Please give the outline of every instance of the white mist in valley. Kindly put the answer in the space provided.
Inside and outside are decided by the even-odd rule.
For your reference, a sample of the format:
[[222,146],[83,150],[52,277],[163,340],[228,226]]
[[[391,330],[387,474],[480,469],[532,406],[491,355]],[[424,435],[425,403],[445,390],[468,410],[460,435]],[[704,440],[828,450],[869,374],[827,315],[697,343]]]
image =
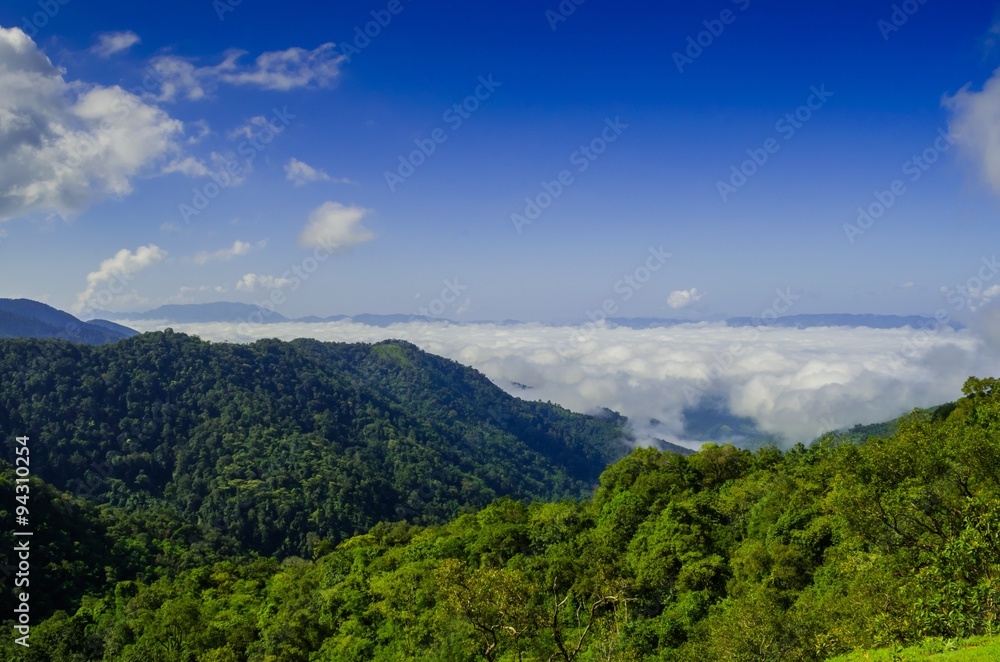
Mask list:
[[[226,323],[168,324],[176,330],[216,341],[249,342],[263,338],[293,339],[302,337],[341,342],[375,342],[387,339],[405,339],[425,350],[477,368],[504,390],[521,398],[554,402],[574,411],[591,412],[607,407],[628,417],[641,444],[657,438],[695,448],[699,445],[684,429],[684,410],[711,402],[724,404],[733,415],[751,419],[760,431],[783,437],[789,443],[809,441],[825,431],[892,419],[917,407],[928,407],[957,399],[966,377],[1000,374],[1000,359],[976,331],[944,329],[934,333],[914,329],[733,327],[707,323],[650,329],[556,326],[533,324],[507,325],[410,322],[382,328],[345,321],[320,323],[230,324]],[[153,330],[169,326],[164,322],[124,321],[134,329]]]

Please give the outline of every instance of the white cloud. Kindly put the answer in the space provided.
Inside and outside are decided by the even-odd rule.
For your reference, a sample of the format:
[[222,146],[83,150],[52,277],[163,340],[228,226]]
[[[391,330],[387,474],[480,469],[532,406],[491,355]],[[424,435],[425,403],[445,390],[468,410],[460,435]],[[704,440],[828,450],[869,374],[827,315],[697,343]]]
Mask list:
[[154,244],[138,247],[134,253],[126,249],[119,250],[112,258],[104,260],[96,271],[89,273],[86,278],[87,287],[77,295],[73,310],[77,312],[89,309],[106,307],[111,300],[122,293],[125,285],[134,278],[137,273],[160,261],[166,256],[166,252]]
[[[550,400],[582,413],[606,406],[629,417],[640,440],[659,438],[696,446],[685,433],[682,416],[684,409],[703,398],[718,398],[735,414],[753,419],[761,430],[784,435],[791,441],[809,441],[826,429],[888,420],[918,407],[932,406],[959,398],[963,381],[970,375],[1000,374],[1000,361],[972,331],[925,333],[909,329],[789,328],[737,328],[705,323],[654,329],[555,327],[533,324],[510,326],[415,322],[380,328],[345,322],[315,324],[287,323],[248,326],[226,323],[170,326],[212,340],[244,342],[273,337],[287,339],[310,337],[326,341],[371,342],[392,338],[406,339],[426,350],[477,368],[512,395],[533,400]],[[143,330],[162,327],[134,321],[131,326]],[[514,381],[532,387],[526,391],[512,385]]]
[[203,161],[194,157],[188,156],[181,159],[174,160],[163,168],[162,172],[167,174],[172,173],[179,173],[189,177],[199,177],[208,176],[210,172]]
[[679,309],[687,307],[699,301],[703,298],[703,293],[699,293],[696,287],[689,290],[677,290],[670,293],[667,299],[667,305],[673,309]]
[[347,206],[334,202],[326,202],[311,213],[307,224],[299,236],[299,243],[305,247],[313,248],[322,246],[330,250],[345,248],[372,240],[376,237],[369,229],[363,226],[361,222],[368,210],[355,206]]
[[295,186],[301,186],[310,183],[320,181],[331,181],[331,177],[324,171],[313,167],[293,157],[289,161],[284,168],[287,180],[293,182]]
[[243,276],[236,286],[237,290],[245,291],[268,290],[279,289],[292,284],[291,280],[284,278],[250,273]]
[[230,131],[228,134],[229,139],[233,140],[241,137],[251,139],[258,135],[267,127],[274,133],[280,133],[283,129],[280,127],[275,127],[264,115],[260,115],[249,118],[246,123]]
[[55,212],[65,218],[81,211],[95,200],[107,195],[122,197],[132,192],[132,179],[166,155],[177,150],[176,137],[182,133],[183,124],[119,87],[104,87],[65,80],[64,76],[20,29],[0,29],[0,137],[0,221],[32,212]]
[[187,140],[188,144],[197,144],[212,133],[207,120],[195,120],[189,124],[198,130],[197,134],[190,136]]
[[[252,172],[252,161],[248,160],[240,162],[233,153],[223,154],[213,151],[209,155],[211,167],[203,160],[192,156],[178,157],[162,168],[162,174],[178,173],[188,177],[214,177],[218,180],[226,182],[225,186],[230,188],[237,187],[243,184],[247,175]],[[239,168],[228,168],[229,164],[235,161]]]
[[120,31],[116,32],[110,32],[99,35],[97,44],[90,50],[100,57],[107,58],[114,54],[128,49],[141,41],[138,35],[130,31]]
[[962,150],[974,163],[982,177],[996,193],[1000,193],[1000,69],[997,69],[979,92],[972,90],[970,85],[966,85],[953,96],[945,99],[944,104],[951,113],[949,127],[952,138],[956,141]]
[[941,286],[939,290],[945,298],[952,302],[954,296],[960,298],[969,312],[977,312],[995,300],[1000,296],[1000,283],[984,289],[983,287],[975,288],[969,287],[968,285],[954,289],[947,286]]
[[152,61],[152,66],[161,82],[160,100],[171,101],[181,96],[189,100],[198,100],[210,95],[219,84],[244,85],[270,90],[284,91],[307,87],[326,87],[340,75],[340,64],[344,58],[336,50],[334,44],[326,43],[312,50],[295,47],[280,51],[265,52],[257,57],[252,65],[244,65],[239,62],[248,52],[239,50],[230,50],[225,53],[222,62],[214,66],[196,67],[191,59],[174,56],[159,56]]
[[194,260],[196,264],[202,265],[212,261],[227,261],[237,256],[246,254],[250,252],[252,248],[252,244],[237,239],[231,247],[220,249],[213,252],[202,251],[195,255]]

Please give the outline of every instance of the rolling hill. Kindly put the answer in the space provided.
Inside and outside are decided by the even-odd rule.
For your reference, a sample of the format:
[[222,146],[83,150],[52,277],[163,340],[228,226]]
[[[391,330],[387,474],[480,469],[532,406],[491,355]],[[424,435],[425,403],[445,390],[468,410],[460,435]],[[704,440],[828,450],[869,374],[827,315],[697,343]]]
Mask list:
[[364,531],[377,522],[406,519],[423,523],[441,522],[465,509],[484,506],[499,496],[552,499],[583,496],[593,489],[602,469],[629,450],[621,416],[588,417],[551,405],[512,398],[477,371],[423,352],[409,343],[390,341],[373,345],[265,340],[248,346],[210,343],[170,331],[142,335],[100,348],[27,339],[0,341],[0,428],[33,437],[34,475],[61,489],[118,506],[159,502],[177,510],[191,524],[218,528],[247,548],[266,554],[307,554],[315,538],[339,540]]

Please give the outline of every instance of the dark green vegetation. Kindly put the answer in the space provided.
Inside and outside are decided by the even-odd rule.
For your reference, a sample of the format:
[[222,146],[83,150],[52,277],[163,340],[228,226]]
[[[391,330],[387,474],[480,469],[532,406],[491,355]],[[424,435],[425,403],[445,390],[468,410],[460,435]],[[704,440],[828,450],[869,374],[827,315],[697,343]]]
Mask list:
[[465,509],[481,508],[503,494],[523,498],[574,498],[590,494],[604,466],[626,453],[620,416],[597,418],[577,415],[553,405],[525,402],[507,395],[479,373],[401,342],[355,345],[299,341],[262,341],[249,345],[212,344],[168,330],[97,347],[48,341],[0,340],[0,429],[10,432],[2,457],[14,458],[14,434],[31,436],[32,474],[59,489],[130,510],[153,507],[172,513],[197,530],[220,532],[242,548],[265,554],[309,556],[318,540],[338,541],[365,531],[378,522],[405,519],[419,523],[441,523]]
[[[86,426],[94,410],[110,411],[94,428],[121,416],[128,434],[87,497],[100,505],[33,483],[39,526],[33,569],[39,617],[27,652],[0,638],[0,659],[166,661],[575,660],[821,660],[853,651],[934,642],[945,651],[954,639],[1000,632],[1000,598],[995,583],[1000,564],[1000,381],[969,379],[958,403],[915,414],[859,444],[835,435],[783,452],[710,445],[688,457],[641,448],[606,468],[589,500],[571,499],[586,482],[586,466],[573,464],[570,455],[589,452],[594,464],[613,453],[617,419],[596,420],[513,399],[475,433],[466,431],[500,394],[475,372],[395,342],[371,346],[266,341],[247,347],[209,344],[167,332],[94,349],[55,343],[10,342],[3,351],[22,386],[3,385],[3,415],[65,427],[35,430],[38,475],[66,451],[45,451],[46,438],[93,445]],[[323,445],[336,446],[336,458],[358,458],[357,473],[371,470],[380,490],[355,490],[311,516],[326,491],[304,492],[315,469],[326,486]],[[381,416],[383,435],[345,437],[361,449],[382,448],[373,456],[304,421],[300,409],[332,426],[338,420],[338,402],[368,402],[351,414]],[[507,479],[526,482],[475,512],[464,512],[442,525],[421,525],[485,498],[493,466],[508,463]],[[399,502],[396,466],[408,466],[440,496]],[[0,487],[0,517],[9,520],[13,499],[9,468]],[[437,455],[445,479],[453,466],[466,467],[457,492],[433,473]],[[256,439],[253,425],[270,425],[295,434]],[[312,451],[300,467],[281,453],[291,446]],[[53,469],[46,478],[61,487],[78,487]],[[163,456],[176,473],[164,477],[153,469]],[[132,420],[136,411],[152,412],[148,428]],[[426,421],[407,444],[410,420]],[[181,482],[191,473],[204,478],[206,487]],[[76,400],[82,392],[93,392],[94,406]],[[131,375],[122,394],[109,386]],[[7,390],[22,390],[19,411]],[[148,401],[170,402],[166,416]],[[55,407],[62,400],[76,402],[76,410]],[[367,531],[347,539],[347,526]],[[546,480],[564,487],[544,492]]]

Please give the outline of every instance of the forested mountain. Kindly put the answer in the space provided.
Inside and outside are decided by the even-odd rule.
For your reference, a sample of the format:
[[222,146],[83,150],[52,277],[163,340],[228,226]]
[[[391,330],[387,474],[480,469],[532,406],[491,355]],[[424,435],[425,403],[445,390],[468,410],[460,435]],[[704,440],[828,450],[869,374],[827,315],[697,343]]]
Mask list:
[[892,436],[854,444],[832,438],[782,453],[770,447],[754,452],[713,444],[688,457],[640,448],[606,470],[591,500],[525,503],[504,498],[442,526],[422,527],[404,523],[382,524],[335,547],[315,547],[314,558],[217,560],[159,569],[159,578],[113,583],[68,613],[58,613],[35,628],[31,652],[17,651],[8,637],[0,642],[0,654],[31,660],[334,660],[346,662],[394,661],[657,660],[822,660],[846,651],[995,632],[1000,618],[1000,533],[1000,382],[970,378],[958,403],[905,419]]
[[123,326],[97,320],[93,322],[84,322],[69,314],[42,303],[26,299],[0,299],[0,338],[54,338],[89,344],[101,344],[114,342],[135,335],[135,331]]
[[[266,340],[248,346],[210,343],[166,330],[99,347],[35,340],[0,340],[0,429],[32,437],[33,474],[59,489],[130,509],[155,503],[175,510],[187,523],[222,532],[244,548],[264,554],[309,555],[318,539],[337,541],[365,531],[378,522],[405,518],[418,523],[439,523],[465,509],[485,506],[499,496],[552,499],[584,496],[592,490],[602,469],[628,451],[622,418],[612,413],[600,418],[574,414],[557,406],[514,399],[475,371],[402,342],[384,342],[373,345]],[[14,457],[13,437],[7,436],[4,457]]]

